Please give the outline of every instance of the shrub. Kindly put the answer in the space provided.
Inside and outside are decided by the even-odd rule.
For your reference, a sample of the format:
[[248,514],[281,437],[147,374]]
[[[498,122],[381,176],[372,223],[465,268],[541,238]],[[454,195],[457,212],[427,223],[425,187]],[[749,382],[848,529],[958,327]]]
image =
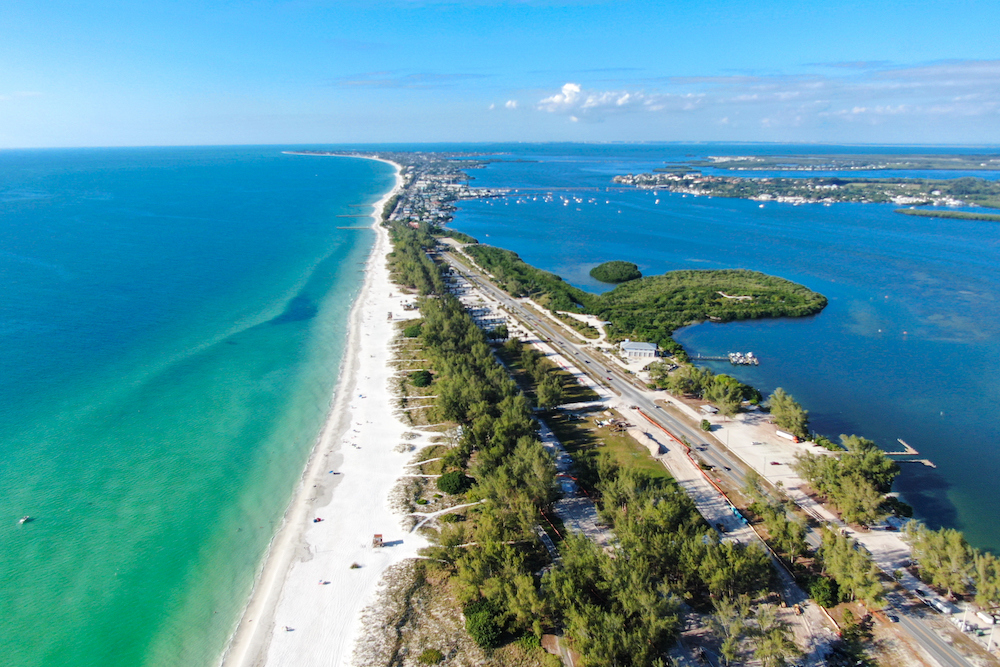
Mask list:
[[417,659],[420,664],[427,665],[439,664],[444,658],[443,653],[437,649],[427,648],[419,655]]
[[403,330],[403,336],[410,338],[414,338],[419,337],[420,333],[421,333],[422,323],[418,321],[405,327]]
[[813,433],[810,438],[817,444],[831,451],[843,452],[844,448],[827,437],[821,434]]
[[426,370],[421,370],[411,373],[409,377],[412,384],[416,387],[425,387],[429,386],[432,380],[432,376],[430,372]]
[[712,424],[706,419],[702,419],[700,424],[700,428],[704,431],[708,432],[712,430]]
[[471,480],[460,471],[452,471],[442,475],[437,481],[437,486],[440,491],[447,494],[457,494],[462,492],[467,489]]
[[466,618],[466,627],[467,631],[474,641],[482,648],[486,649],[495,648],[501,636],[501,629],[497,622],[491,605],[485,599],[468,604],[464,611]]
[[809,593],[810,597],[823,607],[831,608],[837,604],[839,600],[839,587],[835,581],[827,577],[819,576],[812,580],[809,585]]

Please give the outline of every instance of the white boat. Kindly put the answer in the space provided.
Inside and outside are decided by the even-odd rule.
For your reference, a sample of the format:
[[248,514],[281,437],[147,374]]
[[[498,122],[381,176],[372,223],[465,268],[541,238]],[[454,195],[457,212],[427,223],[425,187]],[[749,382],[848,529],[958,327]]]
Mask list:
[[31,521],[32,520],[30,516],[26,515],[21,518],[20,518],[18,522],[19,524],[23,524]]

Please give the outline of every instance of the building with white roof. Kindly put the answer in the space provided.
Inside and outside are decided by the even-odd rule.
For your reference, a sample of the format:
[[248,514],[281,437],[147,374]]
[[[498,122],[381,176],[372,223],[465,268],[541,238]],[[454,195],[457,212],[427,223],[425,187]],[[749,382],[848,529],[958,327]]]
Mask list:
[[640,342],[625,340],[620,345],[620,350],[625,357],[630,359],[639,358],[655,358],[658,354],[658,345],[654,343]]

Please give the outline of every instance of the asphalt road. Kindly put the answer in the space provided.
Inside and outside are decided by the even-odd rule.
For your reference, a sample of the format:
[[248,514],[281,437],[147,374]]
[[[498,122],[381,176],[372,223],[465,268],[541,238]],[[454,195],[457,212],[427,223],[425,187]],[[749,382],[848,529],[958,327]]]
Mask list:
[[[726,480],[738,489],[744,485],[745,466],[718,444],[709,444],[704,432],[681,421],[666,412],[644,393],[633,385],[630,379],[606,361],[595,355],[562,332],[559,326],[532,312],[516,300],[495,286],[478,271],[450,253],[445,253],[446,260],[478,288],[503,305],[515,318],[531,327],[539,335],[570,358],[578,360],[577,366],[594,380],[623,397],[627,403],[637,406],[652,419],[679,438],[686,438],[697,452],[697,456],[713,467],[712,475]],[[922,648],[944,667],[972,667],[970,663],[945,642],[920,618],[907,614],[898,602],[886,610],[900,618],[900,624]],[[810,529],[806,539],[814,549],[820,544],[818,532]]]

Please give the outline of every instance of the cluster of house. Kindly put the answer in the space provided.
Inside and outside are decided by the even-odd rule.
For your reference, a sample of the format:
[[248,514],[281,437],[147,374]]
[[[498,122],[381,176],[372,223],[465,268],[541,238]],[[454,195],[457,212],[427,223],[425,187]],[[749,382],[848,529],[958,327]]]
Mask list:
[[416,179],[412,186],[408,189],[406,197],[401,206],[397,208],[390,219],[411,222],[444,223],[451,219],[455,207],[451,202],[462,199],[491,198],[503,196],[509,192],[505,189],[473,188],[460,181],[466,177],[459,172],[433,173],[419,171],[413,175]]

